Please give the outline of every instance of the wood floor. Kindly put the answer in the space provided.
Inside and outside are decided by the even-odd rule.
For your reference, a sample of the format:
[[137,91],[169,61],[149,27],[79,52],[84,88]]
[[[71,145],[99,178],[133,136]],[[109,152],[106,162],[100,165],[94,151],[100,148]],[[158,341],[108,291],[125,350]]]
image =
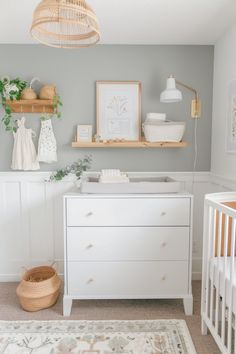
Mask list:
[[113,301],[109,300],[103,301],[74,301],[71,315],[68,319],[62,316],[62,297],[53,308],[34,313],[27,313],[20,308],[15,292],[17,284],[13,283],[0,283],[0,320],[61,320],[65,319],[80,320],[130,320],[173,319],[185,319],[189,329],[198,354],[218,354],[220,353],[213,339],[210,335],[206,336],[201,336],[200,323],[200,309],[201,287],[200,282],[195,281],[193,284],[194,306],[194,316],[184,316],[182,301],[178,300],[131,300]]

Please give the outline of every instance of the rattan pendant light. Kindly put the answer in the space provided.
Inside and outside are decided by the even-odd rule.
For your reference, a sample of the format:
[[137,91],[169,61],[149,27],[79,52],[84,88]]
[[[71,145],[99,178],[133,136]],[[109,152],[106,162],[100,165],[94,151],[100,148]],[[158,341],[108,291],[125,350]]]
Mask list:
[[96,15],[90,6],[83,0],[42,0],[37,7],[34,12],[32,25],[30,31],[32,36],[38,41],[49,46],[61,48],[77,48],[90,46],[96,44],[100,39],[100,33],[98,21]]

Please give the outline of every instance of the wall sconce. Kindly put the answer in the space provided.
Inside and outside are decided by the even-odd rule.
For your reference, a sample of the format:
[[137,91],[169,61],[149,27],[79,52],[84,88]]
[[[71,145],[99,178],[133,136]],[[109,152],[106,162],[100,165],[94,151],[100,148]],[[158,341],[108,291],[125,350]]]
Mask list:
[[194,118],[200,118],[201,114],[201,102],[199,98],[198,92],[193,88],[177,80],[172,76],[171,76],[167,79],[167,82],[166,89],[161,93],[160,97],[160,101],[164,103],[171,103],[178,102],[182,101],[182,92],[176,88],[176,84],[177,84],[189,90],[194,93],[195,99],[192,100],[191,105],[191,117]]

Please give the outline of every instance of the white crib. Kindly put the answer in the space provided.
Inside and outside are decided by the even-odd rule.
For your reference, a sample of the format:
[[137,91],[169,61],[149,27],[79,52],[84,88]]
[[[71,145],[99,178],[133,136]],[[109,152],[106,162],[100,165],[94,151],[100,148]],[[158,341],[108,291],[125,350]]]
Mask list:
[[202,289],[202,306],[201,310],[202,322],[202,333],[207,334],[208,328],[220,349],[223,354],[236,354],[236,332],[235,334],[236,315],[236,244],[235,240],[236,236],[236,192],[227,192],[225,193],[210,194],[205,197],[204,214],[204,229],[203,252]]

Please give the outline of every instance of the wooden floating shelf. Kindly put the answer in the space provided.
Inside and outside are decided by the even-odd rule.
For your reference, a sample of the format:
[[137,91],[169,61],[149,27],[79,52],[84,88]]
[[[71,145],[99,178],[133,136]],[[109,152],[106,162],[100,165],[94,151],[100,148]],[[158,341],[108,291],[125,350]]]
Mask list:
[[16,100],[12,101],[7,99],[6,103],[11,109],[12,113],[53,113],[54,109],[53,100],[44,100],[37,99],[33,100]]
[[159,142],[151,143],[144,140],[140,140],[142,141],[135,141],[113,142],[85,142],[79,141],[81,142],[73,142],[72,145],[73,148],[182,148],[187,146],[187,143],[183,141],[179,142]]

